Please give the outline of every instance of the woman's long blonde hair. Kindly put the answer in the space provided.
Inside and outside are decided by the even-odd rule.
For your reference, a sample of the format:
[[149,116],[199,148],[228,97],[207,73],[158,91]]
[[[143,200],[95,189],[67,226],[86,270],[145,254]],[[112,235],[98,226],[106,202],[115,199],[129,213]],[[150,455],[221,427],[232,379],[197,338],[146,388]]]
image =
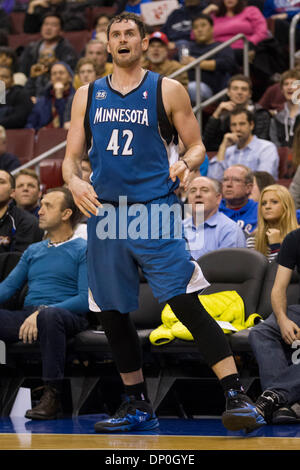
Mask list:
[[260,196],[258,208],[258,224],[255,233],[255,249],[266,256],[268,253],[268,239],[266,233],[269,228],[268,223],[264,219],[262,213],[262,201],[264,194],[268,191],[274,191],[282,203],[283,209],[283,213],[278,223],[278,229],[280,230],[281,240],[290,232],[298,228],[298,224],[296,214],[296,210],[294,201],[290,193],[286,187],[279,184],[274,184],[265,187],[262,191]]

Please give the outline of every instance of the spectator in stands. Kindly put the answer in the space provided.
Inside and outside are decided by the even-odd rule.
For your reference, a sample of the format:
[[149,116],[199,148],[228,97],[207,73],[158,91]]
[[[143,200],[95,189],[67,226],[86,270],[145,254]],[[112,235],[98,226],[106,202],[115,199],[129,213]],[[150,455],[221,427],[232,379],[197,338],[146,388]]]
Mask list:
[[86,252],[86,241],[73,237],[73,232],[78,216],[78,211],[74,203],[72,196],[67,188],[55,188],[48,191],[41,203],[39,223],[41,228],[47,232],[47,239],[32,245],[27,249],[18,264],[0,285],[0,303],[6,302],[19,289],[28,283],[28,290],[24,303],[23,309],[19,311],[0,310],[0,339],[8,343],[20,340],[26,343],[34,343],[38,338],[40,346],[45,387],[44,392],[39,404],[32,409],[27,411],[25,416],[30,419],[56,419],[61,411],[61,396],[66,356],[66,340],[87,328],[88,294]]
[[5,85],[5,104],[0,104],[0,124],[7,129],[12,129],[23,128],[32,109],[33,104],[28,93],[22,86],[14,84],[12,68],[0,64],[0,79]]
[[196,261],[204,254],[221,248],[238,247],[246,247],[245,235],[239,225],[218,210],[222,197],[222,187],[219,181],[209,178],[200,176],[193,179],[188,188],[188,198],[187,202],[192,205],[192,216],[185,219],[183,223],[184,227],[184,233],[192,256]]
[[219,207],[219,210],[240,225],[247,237],[256,227],[257,223],[257,215],[258,203],[249,198],[253,185],[253,173],[249,168],[241,164],[228,167],[224,172],[222,193],[223,197]]
[[169,46],[170,49],[178,48],[179,50],[182,44],[185,44],[190,41],[191,37],[192,24],[192,20],[196,17],[201,13],[206,13],[205,9],[208,4],[206,0],[185,0],[184,4],[179,8],[174,10],[168,17],[165,23],[161,28],[161,31],[167,36],[169,41],[170,41]]
[[250,195],[250,198],[258,202],[260,198],[261,191],[267,186],[272,185],[276,183],[276,181],[273,176],[269,173],[265,171],[254,171],[253,174],[253,186],[252,191]]
[[300,304],[288,306],[287,290],[295,267],[300,272],[299,246],[300,242],[300,228],[289,233],[283,240],[277,260],[278,267],[271,294],[273,313],[265,320],[250,330],[249,339],[252,349],[259,367],[260,380],[263,392],[256,401],[257,408],[265,418],[267,423],[277,424],[294,423],[299,422],[300,417],[299,408],[299,362],[297,350],[300,331]]
[[215,110],[208,120],[204,130],[203,138],[207,151],[217,151],[226,132],[230,132],[230,121],[229,114],[237,106],[243,107],[248,109],[254,113],[255,127],[253,133],[259,138],[268,140],[271,117],[268,111],[251,103],[252,85],[250,78],[240,74],[237,74],[229,79],[227,94],[229,99],[222,101]]
[[262,106],[265,109],[269,111],[271,115],[275,115],[277,112],[282,110],[284,106],[285,100],[285,98],[282,92],[280,85],[278,82],[268,87],[258,102],[258,104]]
[[124,11],[127,12],[134,13],[138,15],[141,15],[141,4],[148,3],[152,1],[153,0],[127,0],[126,7],[125,5]]
[[74,70],[77,60],[77,53],[69,41],[62,36],[62,20],[59,15],[51,14],[47,14],[43,19],[40,32],[41,34],[41,39],[31,43],[25,47],[20,57],[19,64],[19,71],[22,72],[29,78],[31,66],[37,63],[40,52],[44,49],[52,49],[54,52],[57,59],[66,62]]
[[[167,36],[163,33],[158,31],[153,33],[149,37],[149,46],[145,56],[145,59],[142,66],[146,69],[156,72],[164,76],[168,76],[174,72],[179,70],[183,67],[177,60],[168,60],[168,44],[169,42]],[[188,85],[188,76],[186,72],[176,77],[176,80],[180,82],[186,89]]]
[[102,13],[96,17],[94,24],[94,29],[92,33],[92,39],[96,39],[102,42],[107,43],[107,27],[110,20],[110,17],[104,13]]
[[[106,43],[102,42],[97,39],[93,39],[87,43],[85,50],[84,57],[92,60],[95,62],[97,69],[97,77],[101,78],[108,75],[112,73],[113,67],[112,63],[108,62],[108,55],[106,47]],[[77,74],[75,74],[73,85],[76,90],[83,84]]]
[[[228,47],[217,53],[211,58],[200,62],[201,76],[201,84],[200,88],[202,101],[207,99],[227,86],[228,81],[231,75],[236,72],[237,66],[232,49]],[[213,21],[209,15],[201,14],[192,20],[192,29],[194,40],[190,42],[188,48],[189,52],[189,56],[182,56],[180,61],[183,65],[187,65],[199,57],[213,49],[221,43],[215,42],[213,38]],[[193,69],[188,72],[189,80],[188,90],[192,102],[196,103],[196,93],[195,70]]]
[[295,131],[299,124],[300,120],[300,100],[299,102],[300,94],[300,71],[296,70],[288,70],[281,75],[280,83],[281,89],[285,99],[285,102],[282,110],[273,116],[270,126],[270,138],[277,147],[287,146],[291,148],[293,144],[293,139]]
[[43,236],[43,230],[39,229],[37,218],[22,209],[15,206],[12,202],[12,197],[15,187],[15,179],[11,174],[3,170],[0,170],[0,253],[11,252],[11,251],[22,252],[30,245],[41,240]]
[[[98,68],[95,62],[91,59],[86,57],[82,57],[78,62],[76,66],[74,80],[73,78],[74,89],[76,85],[78,89],[81,86],[88,84],[93,81],[97,79],[99,76]],[[72,100],[69,100],[66,106],[65,111],[64,120],[65,118],[64,127],[65,129],[69,129],[71,117]]]
[[7,152],[7,138],[5,128],[2,126],[0,126],[0,170],[4,170],[8,172],[10,172],[14,170],[20,166],[21,164],[17,156]]
[[241,163],[247,166],[253,171],[266,171],[277,180],[278,178],[279,156],[276,146],[271,142],[264,139],[260,139],[252,133],[254,128],[254,116],[249,110],[237,107],[230,113],[230,128],[231,132],[225,134],[216,156],[212,158],[209,163],[208,176],[218,179],[222,178],[225,169],[235,164]]
[[[211,14],[214,22],[214,37],[215,41],[224,42],[230,39],[239,33],[243,33],[248,40],[253,50],[257,44],[268,37],[267,22],[260,10],[254,6],[247,6],[247,2],[244,0],[221,0],[216,11]],[[243,40],[240,39],[231,44],[231,46],[235,53],[236,59],[239,64],[242,64],[243,52]]]
[[0,65],[4,65],[9,67],[11,68],[13,72],[13,76],[14,84],[17,85],[23,86],[27,83],[27,78],[25,74],[18,72],[18,59],[16,51],[12,48],[7,46],[0,46]]
[[58,62],[52,65],[50,72],[51,81],[49,86],[45,90],[44,94],[37,98],[37,101],[27,121],[26,128],[33,128],[37,130],[45,126],[49,127],[62,128],[67,119],[66,112],[67,106],[69,101],[72,101],[75,91],[72,85],[73,75],[72,71],[68,65],[62,62]]
[[45,48],[40,52],[37,63],[32,65],[30,69],[30,75],[26,83],[25,88],[28,92],[34,104],[36,103],[36,98],[41,95],[44,91],[50,80],[50,69],[52,65],[57,61],[54,50],[50,48],[48,49]]
[[292,161],[295,172],[289,187],[289,190],[293,198],[297,212],[300,208],[300,126],[298,126],[295,131],[292,148]]
[[276,259],[282,242],[286,235],[293,230],[298,229],[298,224],[296,216],[296,211],[294,202],[287,188],[282,185],[275,184],[266,187],[262,190],[258,207],[258,218],[257,227],[251,236],[247,238],[247,247],[258,251],[266,256],[270,262]]
[[15,190],[13,194],[13,198],[15,199],[17,206],[29,212],[38,218],[38,214],[40,207],[40,199],[42,195],[39,178],[37,174],[34,170],[28,168],[22,170],[15,175]]
[[[267,18],[271,18],[275,22],[274,27],[274,36],[282,45],[287,46],[289,43],[289,35],[290,23],[293,17],[300,12],[299,3],[297,2],[292,2],[288,0],[282,0],[279,2],[275,0],[265,0],[263,8],[263,15]],[[296,28],[295,35],[296,45],[298,49],[300,45],[300,33],[298,28]]]
[[44,15],[51,13],[60,15],[64,23],[64,31],[68,31],[83,30],[87,28],[87,23],[83,11],[84,5],[73,4],[64,0],[31,0],[28,5],[28,8],[25,16],[23,29],[25,33],[33,34],[39,32],[41,27]]

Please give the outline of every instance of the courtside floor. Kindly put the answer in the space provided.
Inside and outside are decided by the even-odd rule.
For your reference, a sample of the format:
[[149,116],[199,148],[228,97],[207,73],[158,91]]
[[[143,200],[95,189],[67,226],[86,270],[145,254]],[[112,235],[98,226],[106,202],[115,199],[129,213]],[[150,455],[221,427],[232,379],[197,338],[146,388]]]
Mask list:
[[[232,450],[300,450],[300,424],[273,426],[269,425],[261,428],[253,433],[246,435],[242,432],[229,432],[223,427],[220,417],[200,417],[192,419],[166,418],[160,418],[160,427],[158,431],[138,432],[104,435],[95,433],[93,427],[95,422],[101,419],[102,415],[93,414],[48,421],[32,421],[22,417],[6,418],[0,418],[0,450],[102,450],[102,458],[112,460],[104,462],[115,465],[123,463],[117,459],[123,455],[130,456],[130,452],[142,451],[139,464],[133,462],[128,468],[134,468],[146,463],[151,451],[167,451]],[[157,457],[153,456],[153,463]],[[160,454],[156,452],[156,456]]]

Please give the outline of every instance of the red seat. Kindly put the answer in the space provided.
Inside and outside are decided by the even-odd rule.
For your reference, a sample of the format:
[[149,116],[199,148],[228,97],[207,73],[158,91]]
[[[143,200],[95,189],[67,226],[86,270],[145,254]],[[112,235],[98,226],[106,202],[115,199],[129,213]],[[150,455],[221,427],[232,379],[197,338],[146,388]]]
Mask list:
[[24,24],[25,16],[25,12],[23,11],[14,11],[9,14],[10,21],[12,34],[20,34],[24,32],[23,26]]
[[279,179],[283,178],[287,176],[288,166],[288,161],[290,160],[291,150],[289,147],[278,147],[277,150],[278,150],[279,160],[279,168],[278,172],[279,176]]
[[39,40],[41,37],[40,33],[32,34],[20,33],[22,34],[12,34],[8,35],[8,44],[10,48],[16,49],[22,46],[22,47],[26,46],[31,42]]
[[87,30],[83,30],[79,31],[73,31],[63,32],[63,37],[69,41],[77,53],[80,54],[84,49],[87,43],[91,38],[91,32]]
[[33,158],[34,154],[35,133],[34,129],[6,129],[7,143],[7,151],[17,156],[22,164],[26,163]]
[[45,191],[50,188],[62,186],[64,183],[62,175],[62,160],[58,159],[52,159],[50,158],[40,162],[39,173],[40,171],[40,181],[42,186]]
[[[34,151],[34,158],[49,150],[60,143],[66,140],[68,131],[62,128],[41,128],[37,133]],[[63,159],[65,154],[65,147],[49,156],[49,158],[54,159]]]
[[93,31],[94,27],[94,23],[97,17],[101,14],[105,14],[111,17],[114,16],[114,15],[116,11],[116,7],[110,6],[101,6],[97,7],[94,7],[90,8],[88,14],[87,12],[88,22],[88,29]]

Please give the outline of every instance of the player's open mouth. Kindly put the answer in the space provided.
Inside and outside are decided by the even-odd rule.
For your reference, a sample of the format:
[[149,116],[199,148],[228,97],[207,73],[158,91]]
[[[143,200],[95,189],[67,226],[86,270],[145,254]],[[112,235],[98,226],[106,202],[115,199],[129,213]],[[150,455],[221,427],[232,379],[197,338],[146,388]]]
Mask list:
[[120,54],[126,54],[130,52],[128,48],[124,47],[123,47],[119,49],[118,52]]

